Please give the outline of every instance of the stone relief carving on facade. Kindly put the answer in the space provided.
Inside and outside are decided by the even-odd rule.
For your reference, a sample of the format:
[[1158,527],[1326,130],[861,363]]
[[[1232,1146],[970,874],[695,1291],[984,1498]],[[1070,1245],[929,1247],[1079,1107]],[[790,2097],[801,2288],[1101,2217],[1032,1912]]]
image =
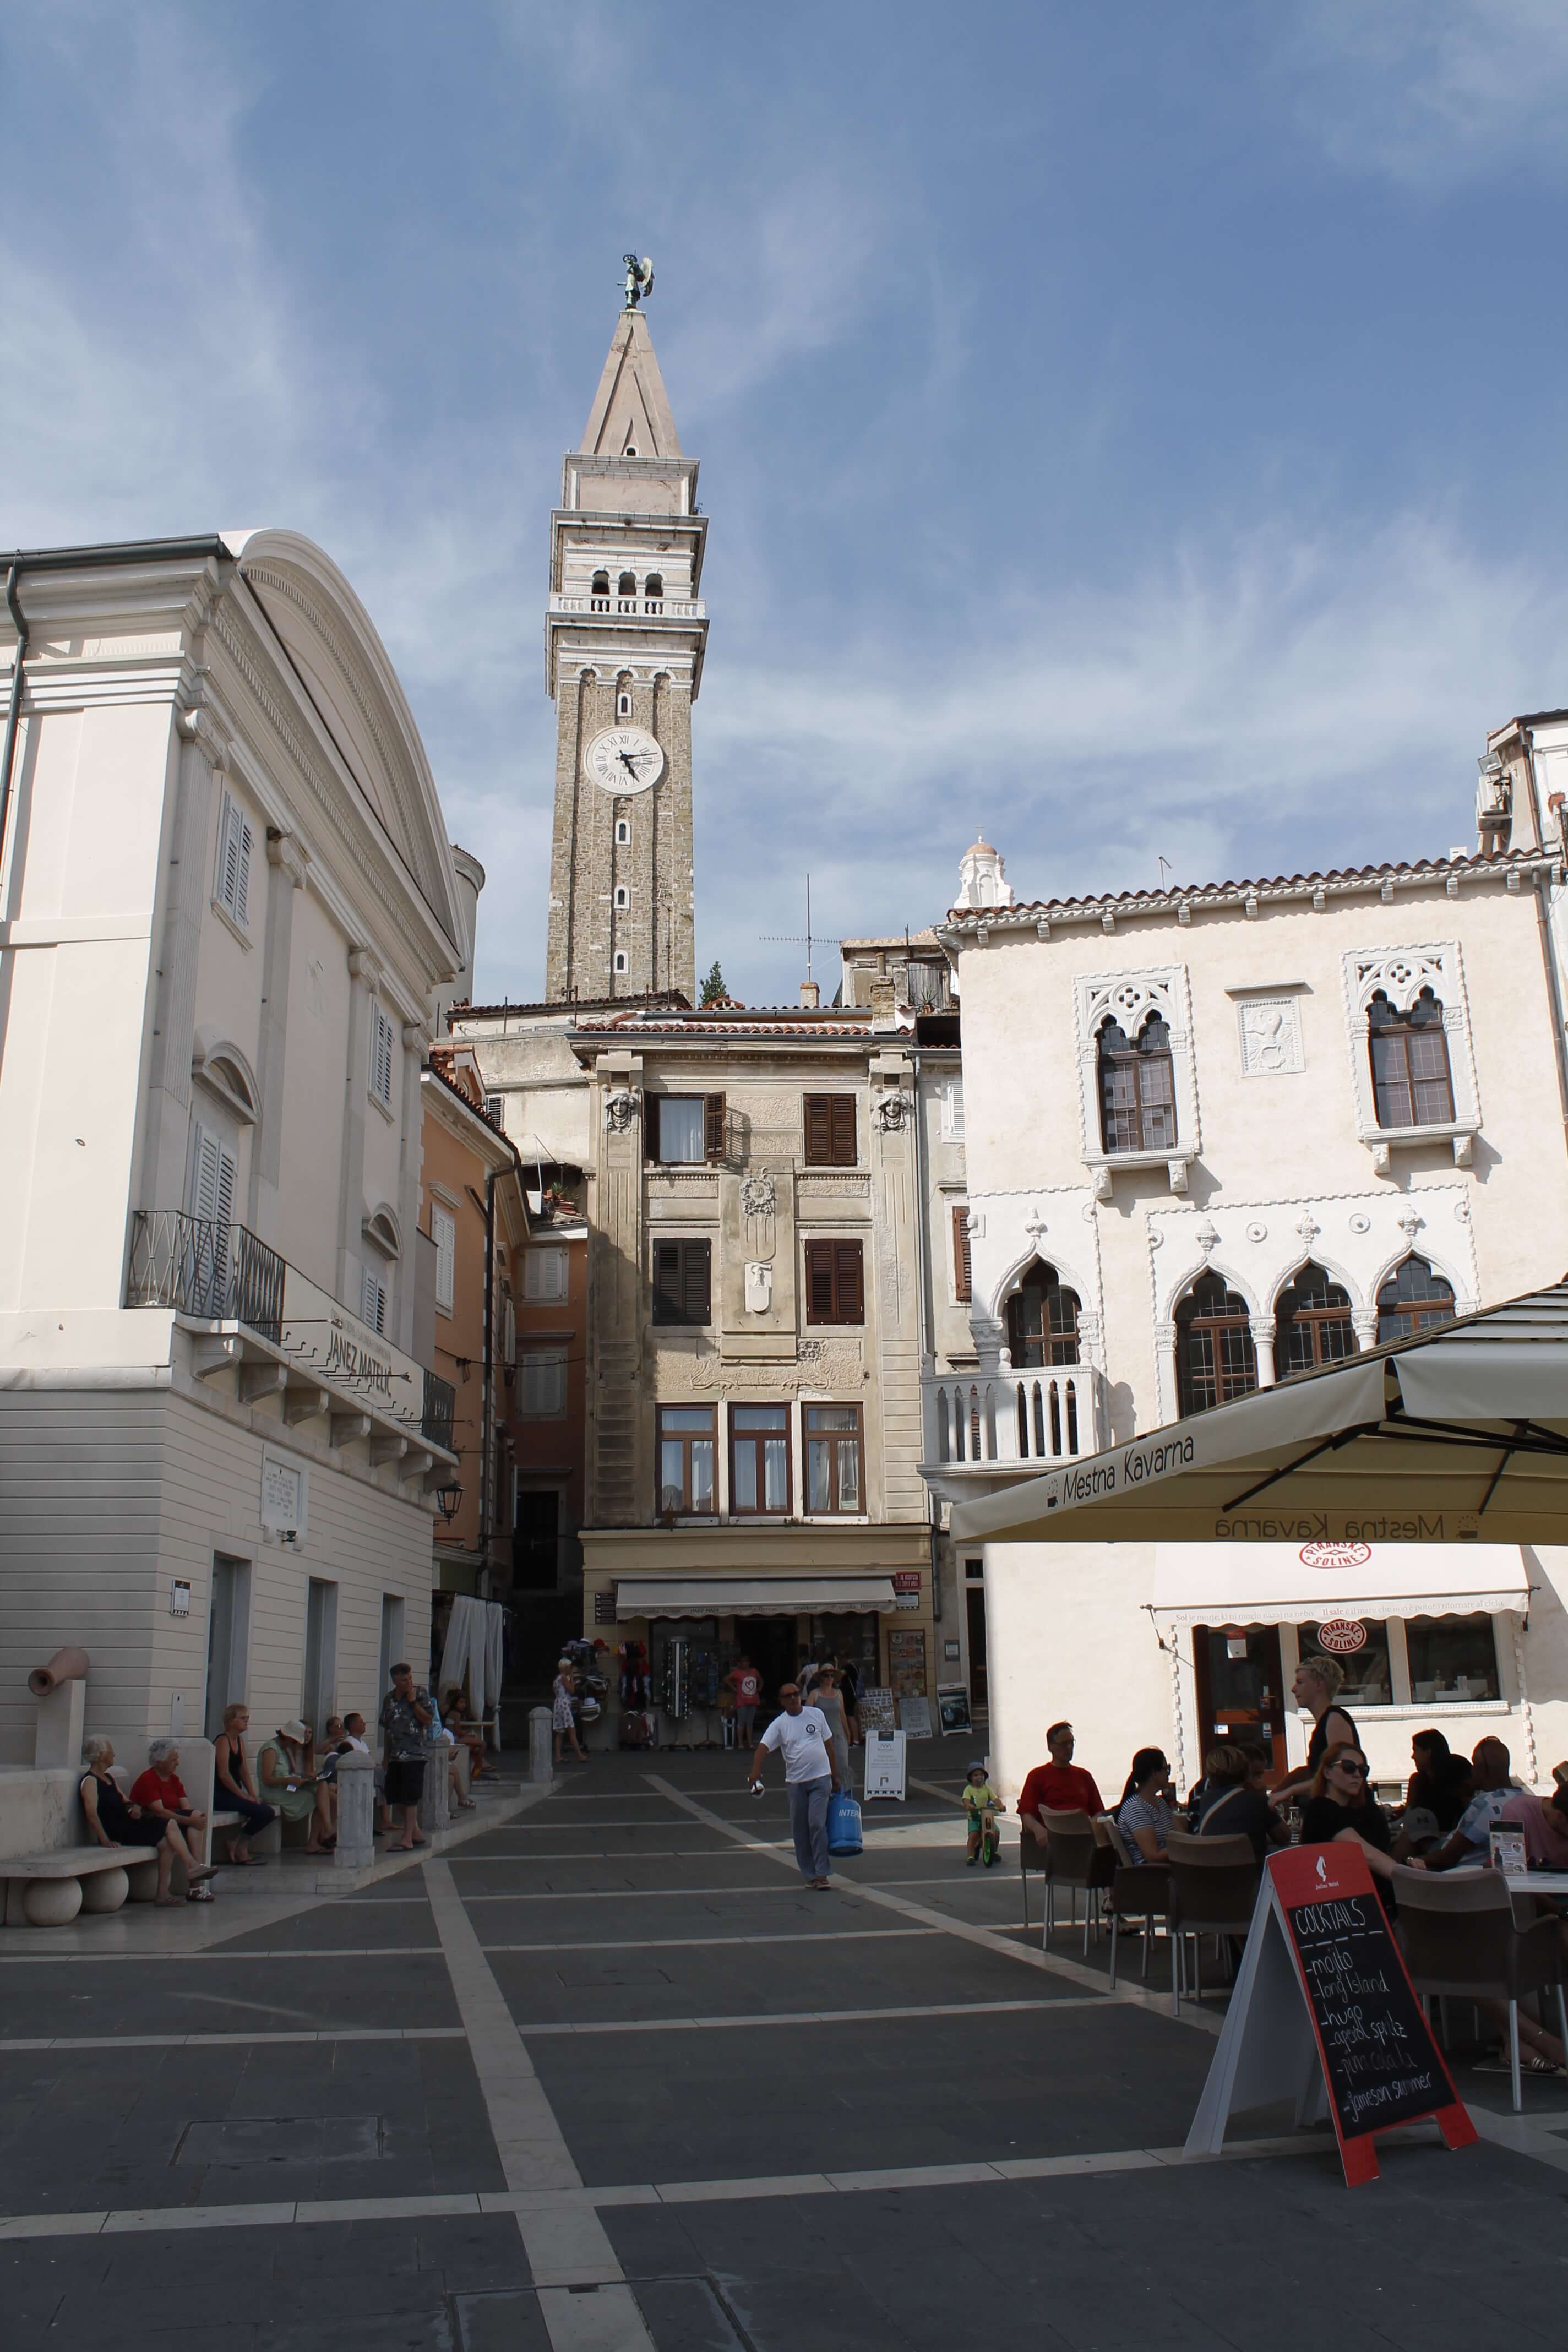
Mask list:
[[900,1133],[912,1118],[912,1100],[900,1092],[890,1092],[876,1103],[873,1115],[879,1129],[885,1134]]
[[860,1394],[865,1369],[858,1341],[808,1339],[799,1342],[795,1361],[723,1361],[718,1351],[703,1344],[689,1353],[661,1345],[657,1381],[658,1396],[667,1401],[683,1395],[750,1390],[773,1395],[805,1391],[849,1397]]
[[1242,1002],[1237,1008],[1243,1076],[1250,1076],[1300,1073],[1305,1069],[1299,1003],[1294,996],[1249,998]]
[[773,1217],[776,1211],[776,1190],[773,1178],[770,1172],[745,1179],[742,1187],[742,1205],[743,1214],[748,1218]]
[[621,1088],[608,1095],[605,1103],[605,1124],[609,1132],[622,1134],[630,1131],[639,1115],[640,1099],[637,1093],[627,1088]]
[[761,1261],[747,1261],[744,1270],[744,1299],[747,1312],[765,1314],[771,1307],[773,1276],[773,1265]]

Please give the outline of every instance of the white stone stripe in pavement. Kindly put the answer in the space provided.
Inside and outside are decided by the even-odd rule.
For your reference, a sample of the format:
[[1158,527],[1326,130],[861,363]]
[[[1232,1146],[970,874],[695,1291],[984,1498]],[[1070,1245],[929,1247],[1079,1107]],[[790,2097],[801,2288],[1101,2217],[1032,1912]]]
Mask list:
[[[799,1895],[803,1887],[772,1883],[721,1885],[643,1888],[627,1886],[601,1889],[552,1889],[528,1893],[495,1892],[465,1892],[463,1899],[467,1905],[486,1902],[547,1902],[558,1904],[564,1901],[666,1899],[673,1897],[719,1897],[726,1901],[774,1895]],[[956,1894],[989,1882],[955,1882],[952,1874],[871,1881],[840,1881],[860,1892],[873,1885],[884,1887],[942,1886]],[[779,1853],[758,1840],[755,1849],[795,1871],[792,1848]],[[731,1831],[728,1834],[744,1839],[744,1832]]]
[[[782,1948],[778,1933],[767,1935],[746,1935],[668,1938],[615,1938],[605,1941],[486,1943],[482,1948],[490,1953],[535,1954],[701,1948],[741,1946],[765,1946],[773,1951]],[[818,1931],[797,1931],[787,1936],[788,1946],[831,1941],[863,1942],[935,1936],[941,1930],[921,1927],[884,1928],[867,1927]]]
[[100,2049],[175,2048],[221,2046],[250,2047],[303,2043],[375,2042],[465,2039],[462,2026],[395,2029],[329,2029],[317,2031],[88,2036],[0,2039],[0,2053],[84,2051]]
[[52,1967],[70,1963],[97,1965],[153,1961],[176,1966],[216,1961],[287,1960],[438,1957],[440,1946],[391,1944],[376,1947],[315,1948],[306,1945],[237,1950],[219,1946],[186,1953],[174,1952],[164,1948],[64,1953],[47,1951],[0,1954],[0,1966],[47,1964]]
[[[426,1885],[509,2192],[581,2190],[582,2179],[445,1861],[426,1864]],[[596,2210],[580,2197],[512,2206],[553,2352],[657,2352]]]
[[596,2038],[602,2035],[847,2023],[862,2026],[911,2019],[963,2018],[1024,2011],[1040,2015],[1100,2005],[1102,1996],[1086,1995],[1047,2000],[1037,1998],[944,2004],[919,2004],[789,2012],[605,2020],[585,2022],[526,2022],[516,2029],[528,2039],[548,2036],[580,2036]]
[[[1184,2163],[1184,2150],[1172,2147],[872,2170],[633,2184],[558,2190],[451,2193],[417,2197],[153,2208],[86,2212],[53,2212],[0,2217],[0,2242],[24,2239],[357,2222],[382,2220],[516,2215],[521,2223],[556,2214],[596,2215],[596,2210],[869,2192],[912,2191],[954,2186],[1078,2178],[1164,2170]],[[1211,2163],[1312,2155],[1333,2159],[1335,2143],[1322,2133],[1231,2142]],[[1568,2152],[1556,2150],[1560,2161],[1568,2168]]]

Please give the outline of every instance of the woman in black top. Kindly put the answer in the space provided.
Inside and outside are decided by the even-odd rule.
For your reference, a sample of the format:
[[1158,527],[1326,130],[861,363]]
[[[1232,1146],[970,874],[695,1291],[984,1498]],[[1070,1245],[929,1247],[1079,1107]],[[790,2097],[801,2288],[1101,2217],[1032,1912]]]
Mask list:
[[1439,1729],[1428,1728],[1412,1736],[1412,1757],[1415,1769],[1409,1781],[1406,1797],[1406,1810],[1426,1809],[1435,1816],[1439,1830],[1447,1836],[1455,1828],[1473,1792],[1473,1768],[1463,1759],[1454,1757],[1446,1738]]
[[1205,1759],[1205,1779],[1190,1817],[1194,1832],[1202,1836],[1246,1835],[1252,1843],[1257,1859],[1261,1863],[1270,1843],[1288,1843],[1288,1831],[1273,1813],[1268,1796],[1252,1787],[1252,1759],[1239,1746],[1223,1745],[1209,1751]]
[[171,1869],[176,1857],[186,1864],[189,1901],[211,1902],[211,1890],[203,1883],[213,1875],[213,1870],[201,1864],[199,1853],[173,1818],[161,1818],[129,1801],[110,1772],[115,1759],[111,1742],[100,1736],[89,1736],[83,1744],[83,1759],[89,1768],[79,1789],[90,1842],[103,1848],[142,1849],[143,1860],[155,1848],[157,1864],[156,1905],[165,1907],[178,1899],[170,1894]]
[[1319,1655],[1301,1658],[1292,1682],[1292,1696],[1297,1706],[1309,1711],[1315,1720],[1309,1741],[1306,1764],[1288,1773],[1273,1792],[1275,1803],[1302,1801],[1331,1745],[1342,1742],[1354,1743],[1359,1738],[1352,1717],[1337,1701],[1345,1671],[1337,1660]]
[[[1398,1909],[1393,1884],[1399,1867],[1391,1857],[1391,1834],[1382,1810],[1369,1791],[1369,1767],[1363,1752],[1351,1744],[1332,1746],[1315,1775],[1302,1817],[1300,1843],[1303,1846],[1339,1842],[1359,1843],[1376,1879],[1385,1908],[1392,1916]],[[1418,1858],[1404,1866],[1415,1869],[1426,1868]]]

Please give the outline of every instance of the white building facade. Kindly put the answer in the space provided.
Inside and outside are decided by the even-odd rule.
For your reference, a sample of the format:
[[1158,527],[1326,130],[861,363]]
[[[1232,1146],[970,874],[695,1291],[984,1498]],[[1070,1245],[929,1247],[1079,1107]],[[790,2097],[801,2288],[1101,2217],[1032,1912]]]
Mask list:
[[[1295,1371],[1561,1277],[1568,1210],[1561,941],[1563,847],[1531,818],[1486,854],[1208,888],[1015,905],[1006,888],[967,894],[942,930],[961,987],[974,1374],[927,1381],[926,1471],[935,1492],[956,1502],[1141,1433]],[[1287,1699],[1296,1660],[1326,1623],[1378,1779],[1407,1774],[1410,1732],[1434,1722],[1464,1754],[1484,1732],[1503,1737],[1521,1779],[1542,1783],[1568,1744],[1568,1556],[1479,1545],[1361,1544],[1349,1565],[1237,1521],[1234,1545],[978,1544],[989,1622],[992,1754],[1008,1793],[1045,1755],[1046,1725],[1070,1717],[1083,1761],[1113,1803],[1136,1746],[1162,1743],[1187,1785],[1216,1736],[1265,1741],[1281,1769],[1304,1755],[1304,1723]]]
[[391,1656],[426,1654],[434,1486],[450,1471],[450,1400],[415,1348],[431,1318],[417,1297],[421,1067],[434,998],[463,968],[465,911],[426,756],[386,652],[350,585],[321,550],[291,533],[266,532],[18,556],[10,566],[0,908],[0,1763],[32,1759],[26,1671],[67,1642],[89,1650],[88,1722],[137,1757],[150,1736],[211,1731],[226,1699],[247,1698],[258,1727],[354,1705],[371,1715]]

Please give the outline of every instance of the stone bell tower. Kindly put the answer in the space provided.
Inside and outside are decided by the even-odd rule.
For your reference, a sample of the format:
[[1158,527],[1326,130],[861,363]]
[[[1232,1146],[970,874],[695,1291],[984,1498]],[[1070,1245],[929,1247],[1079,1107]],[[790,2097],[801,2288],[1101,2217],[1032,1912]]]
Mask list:
[[690,709],[700,686],[708,621],[699,594],[707,520],[696,511],[697,462],[683,456],[639,299],[653,273],[628,269],[627,294],[580,446],[564,457],[561,507],[552,514],[545,677],[559,717],[545,993],[551,1001],[631,996],[674,987],[695,1002]]

